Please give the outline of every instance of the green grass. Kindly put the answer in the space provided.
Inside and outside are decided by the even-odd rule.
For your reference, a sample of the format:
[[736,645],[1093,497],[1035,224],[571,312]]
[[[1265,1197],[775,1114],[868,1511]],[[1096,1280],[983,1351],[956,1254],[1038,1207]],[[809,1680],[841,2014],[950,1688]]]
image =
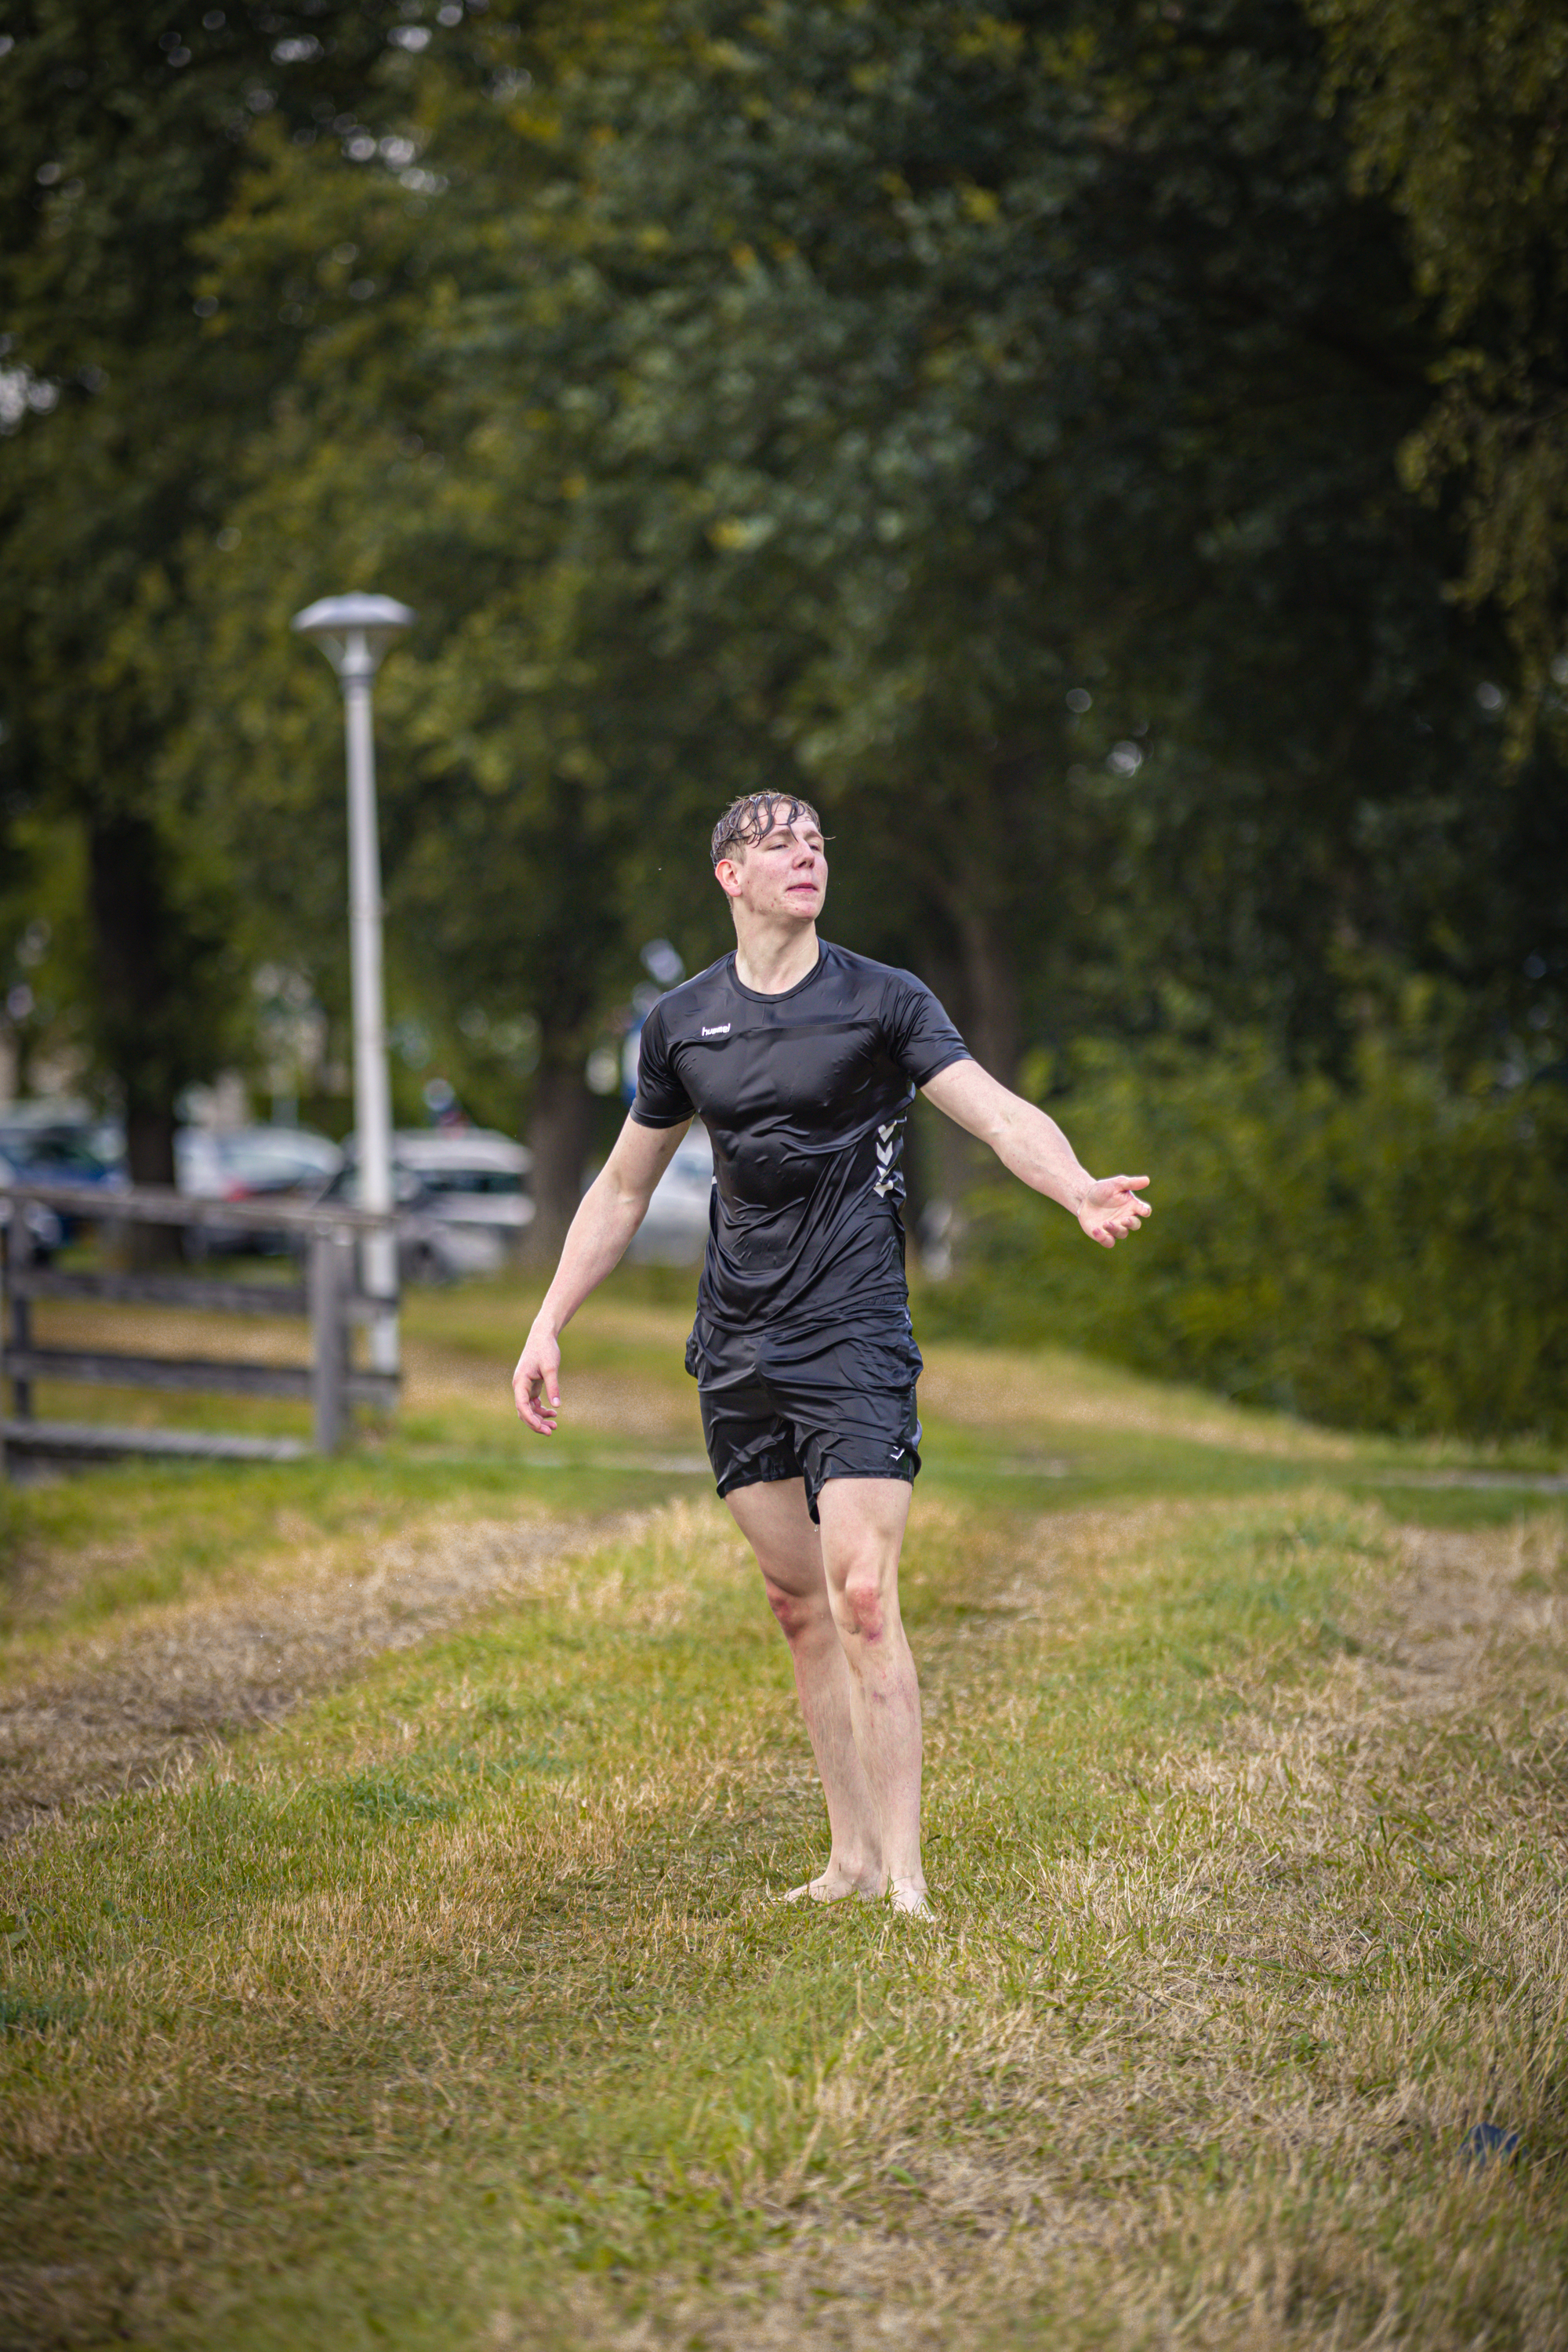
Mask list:
[[[128,1464],[49,1480],[21,1494],[0,1486],[0,1566],[13,1564],[0,1589],[0,1660],[20,1640],[30,1655],[127,1610],[165,1604],[243,1578],[256,1558],[352,1534],[366,1540],[426,1517],[489,1516],[521,1503],[551,1515],[589,1518],[707,1490],[694,1390],[680,1363],[694,1277],[681,1269],[626,1268],[588,1305],[565,1335],[566,1417],[548,1444],[523,1435],[511,1411],[507,1377],[537,1303],[538,1286],[521,1278],[408,1295],[404,1322],[410,1376],[406,1406],[392,1426],[366,1426],[343,1457],[282,1467]],[[1444,1446],[1345,1439],[1068,1357],[984,1351],[928,1344],[923,1487],[976,1506],[1031,1513],[1169,1496],[1269,1495],[1331,1479],[1358,1497],[1380,1495],[1394,1476],[1512,1464],[1522,1476],[1560,1466],[1557,1456],[1518,1447],[1507,1457]],[[201,1427],[306,1428],[302,1410],[285,1404],[39,1387],[38,1412],[72,1419],[150,1420]],[[1389,1497],[1402,1517],[1438,1527],[1505,1525],[1531,1502],[1528,1490],[1447,1488],[1415,1484]],[[161,1344],[239,1353],[257,1345],[256,1328],[190,1317]],[[121,1345],[159,1345],[159,1319],[138,1310],[99,1310],[92,1326]],[[40,1336],[63,1340],[85,1328],[80,1308],[40,1309]],[[1020,1392],[1014,1373],[1043,1365],[1047,1373]],[[974,1367],[989,1367],[989,1386],[974,1400]],[[629,1394],[640,1408],[629,1428],[620,1401]]]
[[[1568,1972],[1563,1934],[1568,1545],[1561,1517],[1492,1491],[1418,1490],[1431,1537],[1415,1541],[1353,1486],[1443,1456],[1346,1444],[1073,1363],[930,1351],[935,1392],[903,1583],[928,1710],[928,1864],[941,1914],[930,1929],[858,1904],[804,1913],[776,1900],[822,1856],[824,1824],[783,1652],[742,1547],[700,1481],[647,1468],[541,1473],[487,1394],[527,1299],[467,1292],[420,1301],[410,1331],[432,1366],[422,1421],[338,1462],[289,1470],[116,1469],[12,1496],[11,1657],[86,1672],[100,1642],[238,1591],[313,1546],[351,1563],[392,1534],[529,1512],[645,1511],[459,1631],[380,1662],[174,1787],[85,1809],[0,1855],[0,2345],[360,2347],[937,2346],[1552,2347],[1568,2340]],[[577,1460],[668,1454],[690,1393],[668,1351],[678,1311],[628,1285],[586,1316],[567,1360]],[[1521,2133],[1516,2163],[1464,2163],[1463,2135],[1485,2117]]]
[[[1552,1677],[1537,1659],[1510,1691],[1478,1685],[1436,1732],[1357,1694],[1394,1551],[1383,1520],[1322,1496],[1073,1522],[1068,1535],[930,1507],[911,1540],[907,1592],[930,1710],[930,1864],[943,1916],[930,1932],[859,1906],[803,1915],[775,1901],[820,1851],[820,1821],[779,1647],[719,1511],[679,1506],[507,1616],[374,1671],[191,1787],[100,1809],[13,1853],[5,1901],[8,2213],[16,2341],[180,2345],[609,2343],[640,2313],[674,2342],[789,2341],[818,2304],[893,2312],[934,2341],[1244,2342],[1259,2306],[1282,2341],[1361,2343],[1392,2308],[1408,2342],[1552,2344],[1564,2323],[1563,1873],[1539,1785],[1552,1755],[1525,1722]],[[1494,2175],[1456,2161],[1462,2132],[1485,2113],[1523,2131],[1528,2161]],[[1531,1571],[1555,1594],[1560,1550]]]

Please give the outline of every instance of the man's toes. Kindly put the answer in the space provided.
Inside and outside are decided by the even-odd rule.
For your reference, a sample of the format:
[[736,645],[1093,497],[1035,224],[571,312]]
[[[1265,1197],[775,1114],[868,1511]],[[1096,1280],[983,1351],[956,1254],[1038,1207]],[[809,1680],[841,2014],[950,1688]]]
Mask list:
[[[853,1894],[868,1895],[868,1890],[857,1879],[842,1877],[830,1871],[826,1871],[816,1878],[786,1892],[783,1899],[791,1904],[805,1900],[820,1903],[829,1903],[842,1900]],[[877,1899],[873,1894],[868,1899]]]
[[936,1916],[924,1887],[895,1884],[891,1891],[892,1906],[903,1915],[919,1919],[931,1921]]

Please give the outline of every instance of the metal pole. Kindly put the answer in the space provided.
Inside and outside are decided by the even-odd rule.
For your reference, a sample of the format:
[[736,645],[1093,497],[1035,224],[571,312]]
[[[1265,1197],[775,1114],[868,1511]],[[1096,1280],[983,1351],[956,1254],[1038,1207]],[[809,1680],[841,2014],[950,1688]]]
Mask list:
[[[350,868],[350,913],[356,1128],[361,1206],[384,1213],[393,1210],[390,1095],[385,1034],[382,929],[382,902],[371,688],[375,666],[363,629],[349,630],[342,667],[347,752]],[[372,1370],[395,1373],[399,1364],[395,1234],[390,1229],[366,1237],[363,1244],[363,1286],[369,1296],[390,1303],[370,1324],[369,1349]]]

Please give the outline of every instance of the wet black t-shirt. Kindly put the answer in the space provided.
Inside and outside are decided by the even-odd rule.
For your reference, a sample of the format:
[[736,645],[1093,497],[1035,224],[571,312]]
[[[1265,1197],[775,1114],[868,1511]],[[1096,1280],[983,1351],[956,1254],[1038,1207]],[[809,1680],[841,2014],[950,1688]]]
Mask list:
[[733,953],[658,1000],[641,1032],[637,1089],[631,1117],[656,1129],[700,1117],[712,1140],[716,1179],[710,1238],[699,1296],[700,1313],[730,1330],[840,1325],[847,1316],[906,1313],[901,1160],[904,1124],[916,1090],[968,1052],[932,992],[911,974],[822,942],[817,965],[790,991],[763,995],[738,982]]

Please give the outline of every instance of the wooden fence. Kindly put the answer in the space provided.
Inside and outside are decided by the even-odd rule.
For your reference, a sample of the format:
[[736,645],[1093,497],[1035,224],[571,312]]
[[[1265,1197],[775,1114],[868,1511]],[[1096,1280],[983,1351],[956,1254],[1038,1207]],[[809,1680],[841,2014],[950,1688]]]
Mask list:
[[[331,1454],[341,1444],[353,1404],[395,1405],[399,1375],[356,1370],[351,1362],[350,1332],[397,1304],[368,1298],[356,1285],[354,1241],[395,1220],[338,1204],[194,1199],[163,1188],[133,1188],[110,1193],[25,1181],[0,1188],[0,1217],[5,1218],[0,1275],[0,1381],[11,1384],[11,1412],[0,1419],[0,1475],[9,1455],[100,1458],[131,1454],[279,1461],[302,1458],[311,1448],[293,1438],[165,1428],[133,1428],[38,1419],[34,1413],[34,1382],[78,1382],[163,1391],[213,1391],[308,1401],[313,1409],[313,1450]],[[303,1248],[305,1278],[283,1283],[179,1274],[56,1269],[39,1263],[25,1210],[30,1202],[100,1226],[154,1224],[192,1232],[284,1234]],[[32,1304],[44,1299],[169,1307],[224,1314],[309,1318],[311,1360],[295,1366],[226,1358],[189,1359],[35,1343]]]

